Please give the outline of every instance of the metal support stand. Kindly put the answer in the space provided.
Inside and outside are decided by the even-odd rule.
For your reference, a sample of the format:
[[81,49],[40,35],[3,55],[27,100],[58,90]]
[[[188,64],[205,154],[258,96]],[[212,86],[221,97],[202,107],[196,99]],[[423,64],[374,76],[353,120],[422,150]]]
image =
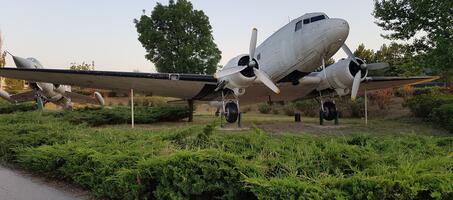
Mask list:
[[220,114],[220,127],[223,128],[224,128],[223,117],[225,113],[225,100],[224,91],[221,92],[222,96],[222,106]]
[[192,100],[188,100],[189,113],[189,117],[188,122],[193,122],[194,105],[194,101]]
[[367,105],[368,107],[367,102],[367,91],[366,89],[364,93],[365,95],[365,124],[368,125],[368,108]]
[[133,129],[135,125],[134,116],[134,92],[132,88],[130,92],[131,102],[131,126]]
[[40,111],[42,111],[44,107],[42,98],[39,96],[37,98],[36,96],[37,109]]

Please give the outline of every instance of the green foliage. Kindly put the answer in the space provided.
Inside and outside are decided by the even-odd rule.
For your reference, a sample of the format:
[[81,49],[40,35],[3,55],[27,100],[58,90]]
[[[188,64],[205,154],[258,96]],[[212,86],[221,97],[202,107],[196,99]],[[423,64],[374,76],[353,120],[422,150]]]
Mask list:
[[92,64],[87,64],[89,63],[82,62],[82,64],[78,64],[74,62],[70,64],[70,70],[86,71],[90,71],[95,69],[94,61],[93,60]]
[[430,115],[434,109],[439,107],[444,104],[448,104],[453,103],[453,96],[449,95],[440,95],[422,94],[409,99],[405,102],[405,106],[409,107],[409,108],[413,114],[417,117],[424,118],[422,119],[429,120]]
[[282,109],[284,114],[288,116],[294,116],[297,111],[297,110],[294,104],[292,103],[287,103],[289,104],[285,104]]
[[[56,117],[61,117],[66,120],[74,124],[80,124],[85,123],[91,126],[97,126],[111,124],[125,124],[131,122],[131,107],[114,107],[112,108],[84,108],[76,110],[53,113]],[[187,108],[183,107],[155,107],[139,106],[134,108],[134,119],[135,123],[140,124],[146,124],[165,121],[167,122],[172,121],[179,121],[189,116],[189,112]]]
[[0,104],[0,114],[7,114],[15,112],[22,112],[33,111],[37,109],[35,103],[28,103],[14,104],[8,103],[6,104]]
[[294,105],[297,110],[301,112],[303,116],[316,117],[317,117],[319,113],[320,105],[316,100],[312,99],[306,99],[308,100],[303,100],[294,102]]
[[311,136],[271,135],[259,130],[251,130],[243,133],[225,134],[215,133],[215,123],[204,126],[193,126],[188,128],[158,131],[103,128],[94,129],[81,125],[74,125],[59,117],[49,114],[32,112],[0,115],[0,157],[4,162],[15,163],[26,169],[71,182],[91,190],[98,198],[115,199],[323,199],[450,199],[453,194],[453,158],[451,152],[453,137],[440,137],[409,135],[381,135]]
[[355,50],[353,54],[357,57],[362,59],[367,63],[369,63],[374,62],[375,58],[375,54],[373,50],[369,49],[365,49],[365,45],[364,44],[360,44],[356,50]]
[[143,14],[139,20],[135,20],[136,29],[139,34],[139,40],[147,52],[146,58],[154,63],[158,72],[173,73],[181,73],[212,74],[217,70],[217,65],[221,58],[221,53],[217,46],[213,41],[212,28],[209,22],[209,18],[205,15],[203,11],[194,10],[192,3],[186,0],[178,0],[176,1],[170,0],[168,5],[157,4],[152,12],[151,17]]
[[446,104],[439,106],[441,107],[435,108],[433,109],[431,115],[430,113],[431,120],[444,127],[452,133],[453,133],[453,97],[451,101],[449,104]]
[[272,106],[266,103],[261,103],[263,104],[259,104],[258,107],[258,111],[263,114],[269,114],[272,110]]
[[[373,15],[376,17],[378,26],[382,27],[386,31],[390,32],[382,37],[396,41],[411,41],[406,47],[407,52],[413,56],[405,56],[405,59],[410,59],[405,61],[403,66],[408,69],[413,68],[418,70],[421,63],[424,67],[432,69],[435,74],[443,77],[446,82],[451,79],[453,71],[452,70],[453,60],[452,56],[453,50],[453,17],[449,11],[453,6],[452,0],[420,0],[416,1],[410,0],[375,0],[375,6]],[[410,73],[410,70],[405,71]]]

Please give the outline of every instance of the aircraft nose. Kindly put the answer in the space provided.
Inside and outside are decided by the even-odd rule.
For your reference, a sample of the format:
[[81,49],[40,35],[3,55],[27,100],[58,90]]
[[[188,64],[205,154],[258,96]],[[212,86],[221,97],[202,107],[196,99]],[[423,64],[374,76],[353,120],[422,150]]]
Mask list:
[[330,27],[331,38],[337,41],[338,42],[345,42],[346,38],[347,39],[349,32],[349,25],[347,21],[342,19],[329,19],[330,21],[329,25],[331,28]]

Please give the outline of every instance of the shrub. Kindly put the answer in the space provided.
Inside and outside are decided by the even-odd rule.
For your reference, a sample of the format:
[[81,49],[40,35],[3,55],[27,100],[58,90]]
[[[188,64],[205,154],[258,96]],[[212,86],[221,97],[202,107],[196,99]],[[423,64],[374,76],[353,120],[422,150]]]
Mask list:
[[409,107],[409,108],[414,115],[414,116],[422,118],[429,121],[429,117],[434,108],[438,108],[439,107],[443,104],[453,103],[453,96],[449,95],[428,95],[424,94],[426,95],[419,95],[409,99],[404,103],[404,106]]
[[[70,122],[74,124],[80,124],[85,123],[91,126],[97,126],[111,124],[123,124],[130,123],[131,120],[130,107],[116,107],[112,108],[84,108],[76,110],[70,111],[65,111],[57,113],[52,114],[57,117],[61,117]],[[189,116],[189,110],[184,107],[134,107],[134,119],[135,123],[140,124],[145,124],[158,122],[179,121]]]
[[258,107],[259,112],[263,114],[269,114],[271,112],[272,108],[272,106],[266,103],[261,103],[263,104],[259,104]]
[[284,105],[282,109],[283,109],[283,113],[288,116],[294,116],[296,112],[296,107],[293,105],[295,104],[289,103],[285,105]]
[[434,87],[421,87],[417,88],[417,86],[414,90],[414,95],[439,95],[441,90],[441,88],[437,86],[432,86]]
[[294,105],[296,109],[302,113],[302,115],[310,117],[317,117],[319,114],[320,104],[316,101],[312,99],[306,99],[308,100],[303,100],[294,102]]
[[390,102],[393,94],[393,89],[380,89],[382,90],[378,90],[369,94],[370,101],[373,103],[377,104],[380,109],[385,109]]
[[0,108],[0,114],[7,114],[15,112],[20,112],[35,111],[37,108],[35,104],[36,103],[23,103],[19,104],[11,104],[1,105]]
[[444,104],[437,108],[434,108],[430,115],[430,119],[437,124],[442,125],[440,126],[444,127],[452,133],[453,133],[453,104]]

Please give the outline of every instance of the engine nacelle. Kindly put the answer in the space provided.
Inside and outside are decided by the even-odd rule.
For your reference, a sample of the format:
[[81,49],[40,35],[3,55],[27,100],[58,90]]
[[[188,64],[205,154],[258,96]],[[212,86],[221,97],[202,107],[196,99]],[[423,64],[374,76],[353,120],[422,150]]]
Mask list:
[[[331,89],[335,89],[337,91],[338,95],[343,96],[350,93],[351,88],[354,80],[354,77],[360,69],[362,74],[361,78],[363,80],[367,77],[368,71],[360,68],[360,65],[358,65],[350,59],[341,59],[336,63],[326,68],[325,71],[320,71],[317,75],[322,80],[317,90]],[[357,58],[357,63],[362,64],[365,62],[362,60]]]
[[69,92],[71,91],[71,87],[66,85],[64,85],[54,84],[54,91],[60,94],[63,94],[68,91]]
[[[256,79],[256,77],[253,71],[253,68],[250,67],[243,70],[239,73],[232,74],[221,78],[220,81],[226,81],[227,84],[224,86],[227,88],[232,89],[237,96],[243,95],[245,92],[245,88],[246,88],[252,84]],[[249,56],[246,54],[242,54],[232,59],[225,65],[224,69],[248,65],[249,61]],[[255,66],[258,68],[258,64]],[[254,62],[258,63],[256,60]]]

